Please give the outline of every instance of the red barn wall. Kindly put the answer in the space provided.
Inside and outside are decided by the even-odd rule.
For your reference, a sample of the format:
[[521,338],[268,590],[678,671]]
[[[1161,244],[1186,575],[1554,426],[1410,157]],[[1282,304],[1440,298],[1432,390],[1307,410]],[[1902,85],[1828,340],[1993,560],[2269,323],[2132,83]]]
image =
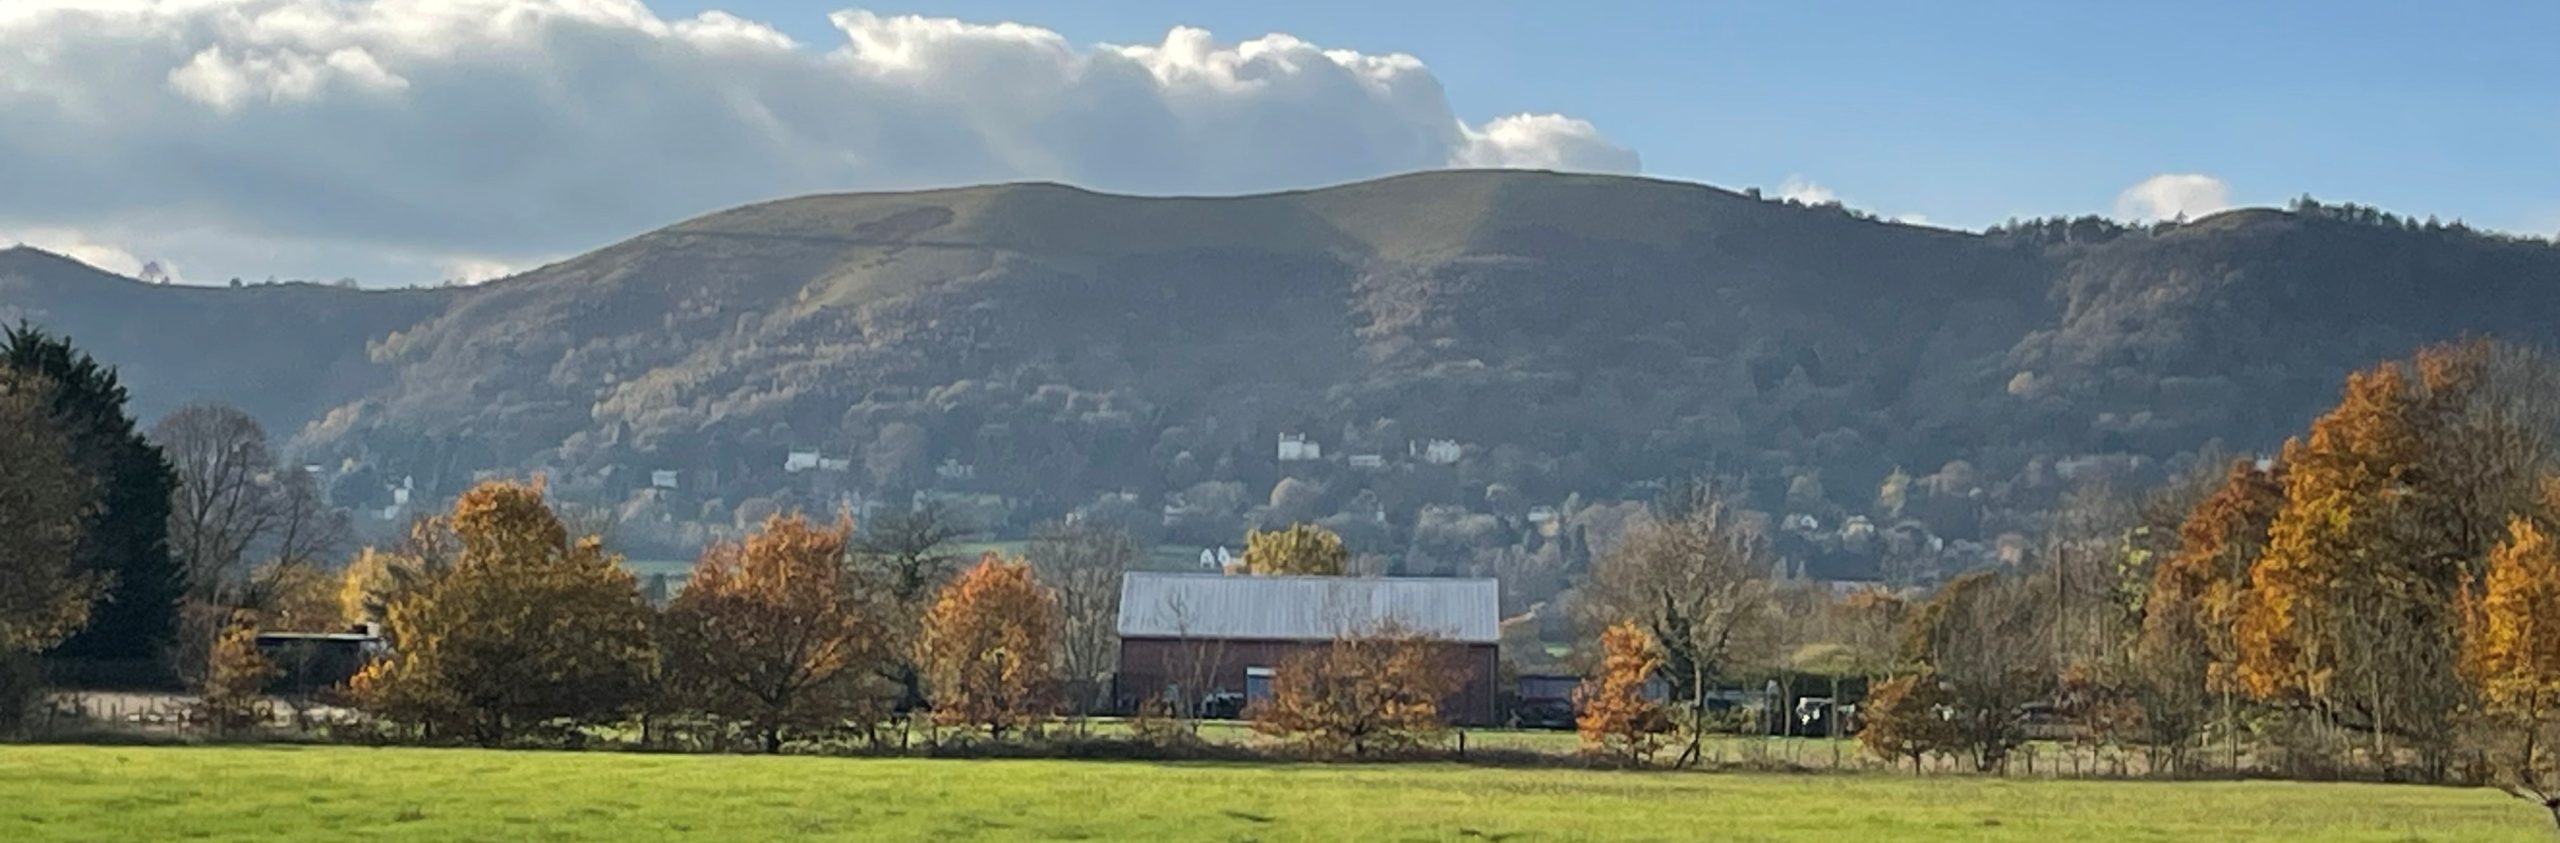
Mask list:
[[[1169,685],[1199,683],[1202,688],[1184,688],[1185,694],[1195,700],[1211,692],[1244,692],[1247,667],[1276,668],[1293,655],[1326,648],[1331,642],[1246,640],[1130,638],[1122,640],[1115,695],[1119,711],[1131,711],[1141,699],[1161,695]],[[1444,717],[1455,725],[1484,726],[1496,723],[1496,685],[1498,681],[1498,647],[1493,644],[1449,644],[1466,674],[1459,692],[1443,704]]]

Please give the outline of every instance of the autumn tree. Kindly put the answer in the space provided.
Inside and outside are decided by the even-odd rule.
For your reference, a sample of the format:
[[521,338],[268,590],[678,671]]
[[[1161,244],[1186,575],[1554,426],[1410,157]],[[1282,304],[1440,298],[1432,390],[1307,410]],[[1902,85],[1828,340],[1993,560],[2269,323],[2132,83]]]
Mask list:
[[1666,680],[1688,711],[1689,741],[1678,763],[1685,766],[1701,758],[1706,713],[1705,696],[1739,661],[1764,655],[1773,623],[1769,574],[1776,564],[1763,533],[1741,518],[1737,505],[1728,495],[1698,484],[1630,527],[1625,538],[1593,564],[1585,605],[1606,617],[1632,620],[1648,632],[1663,650]]
[[1059,613],[1056,596],[1040,583],[1027,562],[1008,561],[990,551],[977,565],[942,588],[922,622],[917,658],[934,701],[933,714],[936,724],[985,728],[990,737],[1001,739],[1006,733],[1038,722],[1053,711],[1057,680]]
[[1308,523],[1296,523],[1283,530],[1249,532],[1243,564],[1246,573],[1258,575],[1292,575],[1341,576],[1348,568],[1349,554],[1339,535],[1321,526]]
[[1446,642],[1395,626],[1338,636],[1328,647],[1291,656],[1275,669],[1269,699],[1256,704],[1250,713],[1256,731],[1286,740],[1299,748],[1316,754],[1360,756],[1417,749],[1446,729],[1440,706],[1463,685],[1464,675]]
[[[452,570],[462,553],[447,512],[414,518],[401,538],[385,547],[365,546],[340,573],[339,597],[342,615],[351,623],[369,623],[387,626],[381,630],[387,637],[395,634],[387,628],[389,607],[426,587]],[[396,637],[389,642],[397,647]]]
[[2413,741],[2428,769],[2439,770],[2453,730],[2449,719],[2460,704],[2453,616],[2457,586],[2476,557],[2443,523],[2456,483],[2433,466],[2429,441],[2461,432],[2430,426],[2466,385],[2425,364],[2414,379],[2409,366],[2393,363],[2351,375],[2341,404],[2315,422],[2309,436],[2285,444],[2285,505],[2270,525],[2267,548],[2251,572],[2251,587],[2235,630],[2242,654],[2238,676],[2255,697],[2306,705],[2325,719],[2370,735],[2373,762],[2390,764],[2393,737]]
[[340,580],[329,572],[315,566],[278,563],[270,563],[249,573],[261,586],[262,596],[242,610],[254,613],[262,631],[316,633],[345,631],[352,625],[342,610],[340,599]]
[[46,399],[51,386],[39,379],[0,369],[0,735],[14,731],[40,695],[35,654],[60,642],[86,623],[101,585],[100,576],[83,566],[78,555],[84,522],[95,502],[95,483],[71,459],[68,440],[54,425]]
[[354,685],[361,703],[379,716],[494,746],[532,730],[611,720],[645,696],[654,660],[647,614],[631,575],[591,537],[573,540],[546,504],[540,485],[490,481],[463,493],[446,519],[457,553],[451,567],[390,604],[387,614],[396,654],[367,668]]
[[1858,740],[1870,753],[1889,761],[1908,759],[1915,773],[1921,772],[1924,759],[1931,754],[1952,754],[1964,746],[1964,739],[1953,721],[1956,701],[1946,685],[1933,675],[1925,672],[1894,677],[1874,684],[1861,708],[1864,725]]
[[2218,486],[2190,511],[2178,527],[2175,548],[2153,569],[2140,631],[2131,656],[2147,690],[2146,708],[2156,736],[2170,747],[2173,764],[2183,756],[2184,739],[2200,730],[2205,719],[2216,711],[2226,733],[2237,735],[2237,700],[2242,689],[2237,672],[2242,654],[2235,636],[2252,567],[2264,551],[2272,522],[2285,503],[2282,464],[2243,459],[2229,463]]
[[[2473,684],[2484,708],[2518,736],[2501,761],[2511,791],[2551,809],[2555,823],[2560,821],[2560,776],[2542,739],[2560,714],[2560,547],[2547,526],[2521,516],[2510,519],[2509,536],[2490,556],[2485,576],[2476,589],[2467,590],[2462,606],[2464,674]],[[2554,488],[2551,512],[2560,513],[2560,488]]]
[[[53,649],[54,654],[73,658],[133,661],[157,658],[174,633],[183,576],[167,547],[167,525],[174,479],[159,450],[141,436],[126,409],[128,395],[115,370],[72,346],[67,339],[23,323],[0,331],[0,368],[13,372],[21,388],[41,402],[66,446],[62,450],[93,492],[74,551],[76,568],[106,590],[89,612],[88,621]],[[34,383],[50,386],[36,393]]]
[[1641,764],[1662,746],[1665,722],[1660,705],[1646,696],[1646,687],[1663,665],[1659,650],[1648,631],[1629,620],[1608,626],[1601,638],[1603,652],[1599,675],[1586,680],[1576,691],[1577,729],[1586,750],[1604,753],[1628,763]]
[[767,752],[779,752],[789,733],[872,721],[886,702],[876,668],[884,656],[882,605],[858,588],[845,564],[852,526],[848,521],[823,529],[794,514],[769,518],[759,531],[740,542],[717,545],[705,553],[684,590],[671,601],[659,625],[666,675],[678,696],[699,711],[748,725]]
[[1082,687],[1090,690],[1072,703],[1081,708],[1093,708],[1108,703],[1109,675],[1116,669],[1118,658],[1117,620],[1122,576],[1137,561],[1140,549],[1128,533],[1118,528],[1078,523],[1047,524],[1034,533],[1026,555],[1042,581],[1051,585],[1057,593],[1062,623],[1061,670],[1071,689]]
[[253,616],[244,612],[228,620],[208,651],[209,664],[198,689],[198,712],[201,719],[218,733],[229,734],[247,730],[266,720],[268,713],[265,691],[268,682],[281,674],[282,670],[257,648],[257,625]]

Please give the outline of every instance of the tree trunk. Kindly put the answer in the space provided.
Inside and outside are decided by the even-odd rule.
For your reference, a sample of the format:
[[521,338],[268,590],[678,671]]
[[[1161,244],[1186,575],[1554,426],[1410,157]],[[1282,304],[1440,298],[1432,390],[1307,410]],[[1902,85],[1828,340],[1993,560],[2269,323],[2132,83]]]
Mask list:
[[1691,733],[1689,742],[1675,767],[1684,768],[1702,760],[1703,734],[1705,719],[1703,668],[1692,658],[1692,692]]
[[763,729],[762,740],[765,754],[779,754],[783,744],[780,727],[774,726]]

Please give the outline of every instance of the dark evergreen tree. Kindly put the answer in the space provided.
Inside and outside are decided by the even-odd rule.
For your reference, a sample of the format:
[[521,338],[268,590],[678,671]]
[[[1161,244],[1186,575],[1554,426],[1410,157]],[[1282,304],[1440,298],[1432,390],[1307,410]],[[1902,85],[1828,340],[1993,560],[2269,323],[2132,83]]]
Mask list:
[[68,340],[23,322],[15,328],[0,328],[0,367],[47,376],[57,388],[50,407],[72,447],[74,463],[97,480],[100,496],[75,556],[80,565],[111,578],[105,595],[92,611],[89,625],[53,651],[58,656],[107,660],[142,660],[156,657],[174,634],[178,600],[183,591],[182,571],[168,549],[166,537],[175,477],[158,448],[147,442],[126,410],[128,396],[115,371],[73,347]]

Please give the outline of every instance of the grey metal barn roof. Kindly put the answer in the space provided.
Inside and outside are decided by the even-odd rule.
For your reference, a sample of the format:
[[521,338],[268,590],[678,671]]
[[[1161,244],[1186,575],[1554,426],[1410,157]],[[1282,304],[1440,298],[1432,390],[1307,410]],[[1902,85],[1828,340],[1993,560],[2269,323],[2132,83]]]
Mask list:
[[1498,586],[1494,579],[1273,576],[1132,572],[1124,576],[1117,632],[1123,637],[1312,641],[1371,630],[1390,620],[1412,630],[1467,643],[1497,643],[1499,638]]

